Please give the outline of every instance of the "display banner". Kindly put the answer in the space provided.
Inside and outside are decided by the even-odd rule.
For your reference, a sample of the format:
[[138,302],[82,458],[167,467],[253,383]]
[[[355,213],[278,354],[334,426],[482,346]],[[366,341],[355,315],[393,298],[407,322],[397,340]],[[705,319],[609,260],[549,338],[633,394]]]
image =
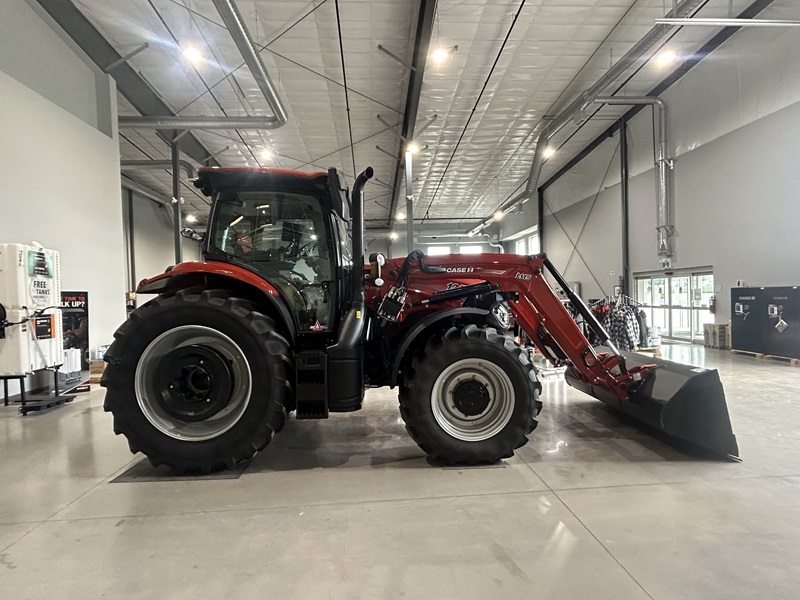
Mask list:
[[89,370],[89,327],[88,292],[62,291],[61,296],[61,306],[64,343],[64,349],[81,349],[81,370]]

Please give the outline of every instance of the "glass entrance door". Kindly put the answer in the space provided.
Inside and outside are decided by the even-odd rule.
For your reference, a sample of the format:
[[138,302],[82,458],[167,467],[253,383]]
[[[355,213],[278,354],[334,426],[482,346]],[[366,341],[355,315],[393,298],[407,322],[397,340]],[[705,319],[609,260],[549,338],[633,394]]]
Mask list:
[[702,340],[704,336],[704,324],[709,323],[714,323],[714,315],[709,312],[710,300],[714,293],[714,281],[713,274],[705,273],[707,274],[696,274],[692,275],[692,306],[694,310],[692,312],[692,330],[693,340],[699,339]]
[[691,293],[689,276],[673,276],[669,278],[670,298],[670,315],[671,321],[669,337],[687,341],[692,341],[691,315],[691,306],[690,301]]
[[666,276],[659,275],[647,276],[638,276],[635,280],[636,300],[641,303],[647,316],[649,325],[658,327],[662,336],[666,338],[692,342],[703,339],[703,324],[713,321],[714,317],[709,312],[710,297],[714,294],[713,274],[708,272],[693,273],[687,272]]

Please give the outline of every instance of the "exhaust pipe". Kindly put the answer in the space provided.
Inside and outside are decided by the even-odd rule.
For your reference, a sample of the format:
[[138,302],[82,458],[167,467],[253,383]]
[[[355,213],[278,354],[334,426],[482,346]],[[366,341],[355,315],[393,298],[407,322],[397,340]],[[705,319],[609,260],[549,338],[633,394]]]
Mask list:
[[[351,194],[352,233],[353,241],[353,266],[354,274],[360,272],[364,265],[365,241],[364,202],[363,190],[367,181],[373,177],[374,171],[372,167],[366,167],[357,177],[352,189]],[[363,305],[364,300],[364,294],[361,276],[354,276],[352,280],[353,302],[358,303],[358,297]]]

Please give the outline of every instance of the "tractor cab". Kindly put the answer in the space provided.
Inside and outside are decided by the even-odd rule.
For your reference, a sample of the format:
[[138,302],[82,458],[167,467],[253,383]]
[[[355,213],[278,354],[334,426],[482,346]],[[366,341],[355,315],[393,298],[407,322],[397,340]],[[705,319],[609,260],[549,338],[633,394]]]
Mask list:
[[350,212],[346,186],[340,173],[333,168],[327,173],[302,174],[269,169],[211,169],[201,169],[196,184],[213,197],[213,208],[204,247],[204,257],[208,260],[234,263],[255,272],[279,290],[291,313],[297,333],[318,333],[334,331],[349,300],[349,282],[353,276],[352,237],[349,226]]

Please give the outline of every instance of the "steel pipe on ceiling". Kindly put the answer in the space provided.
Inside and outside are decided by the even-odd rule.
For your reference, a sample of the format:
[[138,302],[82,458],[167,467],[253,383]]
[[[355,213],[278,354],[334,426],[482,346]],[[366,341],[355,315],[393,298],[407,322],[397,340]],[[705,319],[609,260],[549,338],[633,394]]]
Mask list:
[[794,20],[769,20],[765,19],[717,18],[664,18],[655,20],[656,24],[675,26],[735,27],[800,27],[800,21]]
[[[122,171],[155,170],[170,170],[172,167],[172,160],[121,160],[120,165]],[[185,172],[188,179],[194,179],[196,175],[195,167],[186,160],[178,160],[179,167]]]
[[215,6],[248,67],[274,115],[271,119],[272,123],[269,128],[279,128],[289,120],[287,114],[264,64],[234,0],[212,0]]
[[122,116],[117,119],[121,128],[148,129],[169,129],[173,130],[190,129],[274,129],[280,125],[275,125],[275,117],[192,117],[170,116],[144,116],[140,117]]
[[168,199],[153,190],[126,177],[122,177],[121,181],[122,187],[137,193],[141,196],[153,201],[162,206],[171,210],[172,202]]
[[[662,37],[675,26],[669,25],[656,25],[646,34],[601,77],[597,82],[578,97],[541,131],[537,139],[534,155],[525,191],[501,204],[497,212],[503,214],[524,200],[531,198],[537,189],[542,168],[545,158],[544,154],[549,140],[568,124],[586,120],[582,110],[641,59],[649,58],[651,52]],[[692,15],[706,4],[709,0],[684,0],[666,15],[671,18],[684,18]],[[469,231],[469,235],[475,235],[494,221],[494,217],[489,217],[482,223]]]
[[119,126],[125,128],[166,129],[276,129],[287,123],[288,117],[284,106],[261,58],[234,0],[212,0],[215,6],[272,112],[274,116],[232,117],[197,117],[163,116],[119,117]]

